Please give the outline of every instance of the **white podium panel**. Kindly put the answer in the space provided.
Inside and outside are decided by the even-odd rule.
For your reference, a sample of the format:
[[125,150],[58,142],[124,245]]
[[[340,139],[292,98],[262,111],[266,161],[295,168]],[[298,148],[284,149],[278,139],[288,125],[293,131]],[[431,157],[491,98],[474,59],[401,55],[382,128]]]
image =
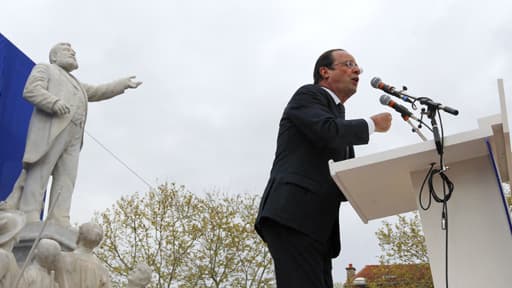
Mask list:
[[[414,145],[349,160],[329,163],[330,169],[334,179],[364,223],[370,220],[417,210],[419,188],[414,186],[411,180],[411,172],[428,169],[431,162],[438,162],[438,157],[433,140]],[[485,139],[493,135],[490,128],[471,131],[451,136],[445,138],[445,162],[448,166],[452,163],[488,155]]]
[[[512,287],[512,274],[508,272],[512,266],[512,235],[508,223],[499,188],[489,155],[483,156],[451,164],[451,168],[447,175],[455,185],[455,189],[447,205],[448,209],[448,271],[450,287]],[[419,210],[426,241],[434,283],[434,287],[445,287],[445,231],[441,229],[441,222],[442,204],[433,202],[428,211]],[[413,185],[421,185],[427,169],[411,173]],[[442,187],[436,187],[436,191],[442,195]]]

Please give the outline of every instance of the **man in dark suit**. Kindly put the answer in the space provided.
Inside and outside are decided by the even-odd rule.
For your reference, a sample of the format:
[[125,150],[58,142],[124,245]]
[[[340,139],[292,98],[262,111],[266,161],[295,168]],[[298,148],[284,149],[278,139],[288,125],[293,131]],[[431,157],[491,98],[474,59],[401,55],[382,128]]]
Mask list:
[[362,70],[357,64],[353,56],[341,49],[333,49],[322,54],[317,61],[314,70],[314,84],[302,86],[293,96],[284,111],[280,123],[275,157],[269,180],[262,197],[255,227],[258,233],[267,244],[274,261],[277,285],[281,288],[316,287],[333,287],[331,259],[340,254],[339,211],[340,203],[347,200],[329,175],[328,160],[340,161],[354,157],[353,145],[368,144],[370,135],[374,132],[386,132],[391,124],[391,115],[387,113],[378,114],[366,119],[345,120],[344,102],[355,93]]

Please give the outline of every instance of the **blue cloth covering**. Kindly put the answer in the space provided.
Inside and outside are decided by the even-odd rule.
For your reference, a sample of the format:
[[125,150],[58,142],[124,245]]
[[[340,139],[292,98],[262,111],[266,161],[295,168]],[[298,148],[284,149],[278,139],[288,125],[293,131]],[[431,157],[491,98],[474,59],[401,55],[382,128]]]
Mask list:
[[35,63],[0,33],[0,200],[5,200],[11,191],[18,176],[22,168],[22,161],[29,122],[33,108],[33,106],[22,98],[23,89],[26,81]]

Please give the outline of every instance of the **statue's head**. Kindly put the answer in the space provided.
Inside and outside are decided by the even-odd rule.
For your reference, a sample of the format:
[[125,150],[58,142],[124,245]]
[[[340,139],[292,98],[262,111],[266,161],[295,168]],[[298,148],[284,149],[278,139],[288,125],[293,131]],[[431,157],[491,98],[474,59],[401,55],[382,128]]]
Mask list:
[[5,210],[0,212],[0,247],[4,247],[8,250],[11,250],[13,245],[17,242],[17,236],[25,224],[25,216],[22,212],[14,210]]
[[82,246],[89,249],[93,249],[98,246],[101,242],[103,238],[103,229],[99,224],[91,222],[86,222],[88,223],[81,224],[79,227],[77,243],[78,246]]
[[71,44],[67,43],[58,43],[52,47],[50,51],[49,56],[50,63],[55,64],[62,68],[68,72],[70,72],[78,68],[78,64],[75,57],[75,51],[71,48]]
[[145,287],[147,285],[151,282],[152,274],[152,269],[145,263],[140,263],[136,265],[135,269],[132,270],[128,276],[128,283],[133,286],[141,287]]
[[37,262],[43,267],[49,270],[54,269],[57,259],[61,251],[61,247],[56,241],[49,239],[41,239],[36,247],[34,253],[34,257]]

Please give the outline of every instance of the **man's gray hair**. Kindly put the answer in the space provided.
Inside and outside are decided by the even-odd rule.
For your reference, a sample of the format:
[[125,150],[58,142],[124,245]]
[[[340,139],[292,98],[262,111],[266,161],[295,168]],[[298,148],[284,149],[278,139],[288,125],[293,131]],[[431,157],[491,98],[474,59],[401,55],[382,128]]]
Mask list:
[[57,53],[65,46],[66,47],[71,47],[71,44],[69,43],[68,43],[63,42],[55,44],[50,50],[49,55],[49,62],[52,64],[56,62]]

